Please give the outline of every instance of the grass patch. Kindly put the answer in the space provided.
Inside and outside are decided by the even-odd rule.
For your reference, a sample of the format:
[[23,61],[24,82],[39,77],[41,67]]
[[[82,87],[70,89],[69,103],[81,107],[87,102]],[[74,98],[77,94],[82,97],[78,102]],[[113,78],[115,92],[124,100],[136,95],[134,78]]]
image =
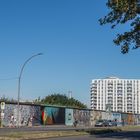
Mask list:
[[117,132],[119,132],[123,130],[119,128],[96,128],[94,129],[90,129],[86,131],[91,135],[96,134],[112,133]]
[[28,140],[28,139],[32,140],[30,139],[34,140],[53,137],[58,137],[71,136],[86,135],[89,133],[82,131],[84,132],[70,131],[51,131],[53,132],[49,131],[45,132],[44,131],[42,132],[14,132],[6,134],[0,136],[0,140]]
[[131,130],[129,131],[137,130],[138,129],[139,131],[140,127],[140,126],[136,125],[129,125],[127,126],[122,127],[120,128],[124,131],[128,131]]
[[118,127],[102,128],[94,128],[84,129],[84,128],[80,130],[81,129],[77,130],[63,131],[38,131],[22,132],[12,132],[6,133],[2,135],[0,135],[0,140],[32,140],[45,139],[53,137],[61,137],[70,136],[87,135],[95,135],[107,133],[112,133],[116,132],[133,130],[140,129],[140,126],[127,126],[123,127]]

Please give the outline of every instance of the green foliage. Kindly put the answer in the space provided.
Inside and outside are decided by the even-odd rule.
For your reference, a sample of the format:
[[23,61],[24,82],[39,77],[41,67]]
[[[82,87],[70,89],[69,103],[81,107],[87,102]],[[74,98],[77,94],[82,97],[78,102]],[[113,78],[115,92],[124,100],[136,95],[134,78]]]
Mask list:
[[140,0],[108,0],[108,2],[106,4],[110,11],[106,17],[99,19],[100,24],[102,25],[110,23],[111,24],[111,28],[115,28],[118,24],[124,24],[129,23],[131,28],[130,31],[127,31],[122,34],[118,34],[116,38],[113,40],[116,45],[121,46],[121,52],[124,53],[128,53],[130,48],[135,49],[140,47]]
[[70,107],[82,108],[86,108],[88,107],[79,101],[73,98],[69,98],[65,95],[57,94],[51,94],[53,95],[49,95],[42,99],[40,99],[40,97],[33,102],[38,103],[53,105],[65,106]]
[[0,98],[0,102],[18,102],[12,98],[8,98],[8,97],[3,96]]

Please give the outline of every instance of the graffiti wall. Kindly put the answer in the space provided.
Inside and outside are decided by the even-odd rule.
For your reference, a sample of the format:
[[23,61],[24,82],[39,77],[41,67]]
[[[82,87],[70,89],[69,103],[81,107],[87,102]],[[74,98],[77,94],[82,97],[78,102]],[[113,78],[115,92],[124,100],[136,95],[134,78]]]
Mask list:
[[134,125],[140,125],[140,114],[135,114],[134,117]]
[[107,120],[113,120],[112,117],[112,113],[110,112],[103,112],[102,110],[101,114],[101,118]]
[[88,126],[90,122],[90,111],[88,110],[82,110],[74,109],[73,112],[74,121],[77,121],[78,123],[78,125],[82,125],[86,126],[87,125]]
[[133,125],[134,123],[134,115],[132,114],[127,114],[128,117],[127,118],[128,125]]
[[90,112],[90,123],[91,125],[95,125],[96,121],[102,119],[102,115],[100,111],[96,111],[94,110]]
[[68,126],[72,126],[74,122],[73,109],[67,109],[66,107],[65,114],[65,124]]
[[96,121],[99,120],[103,119],[106,120],[112,120],[112,114],[108,112],[102,111],[93,110],[91,111],[90,112],[90,124],[91,126],[95,125]]
[[121,115],[122,117],[122,124],[125,125],[136,125],[140,124],[140,115],[138,114],[122,113]]
[[108,112],[95,110],[94,111],[90,111],[90,117],[91,115],[90,120],[90,125],[93,125],[91,126],[96,125],[94,124],[98,121],[96,120],[111,120],[116,122],[118,124],[116,125],[121,125],[121,113],[118,113]]
[[19,125],[22,126],[36,125],[40,125],[41,121],[41,117],[40,106],[24,105],[20,105],[19,108],[19,119],[18,116],[18,106],[15,104],[6,104],[4,111],[4,117],[2,122],[4,126],[11,126],[11,127]]
[[97,120],[103,119],[107,120],[111,120],[116,122],[118,126],[133,125],[140,125],[140,114],[123,113],[113,112],[100,111],[98,110],[80,109],[68,108],[62,107],[46,106],[42,106],[30,104],[23,104],[19,106],[19,118],[18,115],[18,108],[17,104],[11,104],[6,104],[5,107],[4,111],[4,115],[1,119],[3,125],[6,126],[13,127],[18,125],[22,126],[49,125],[61,124],[69,126],[73,126],[76,121],[78,126],[94,126]]
[[115,121],[117,124],[117,126],[121,126],[122,124],[121,113],[113,113],[115,112],[112,113],[111,112],[112,116],[111,120]]
[[128,115],[127,113],[122,113],[121,116],[122,122],[122,126],[128,125],[127,119]]
[[90,125],[93,126],[95,125],[96,121],[102,119],[102,115],[100,111],[97,111],[94,110],[90,111]]
[[42,114],[42,120],[44,125],[57,124],[65,124],[65,108],[55,107],[44,107],[44,110],[41,111],[43,111]]

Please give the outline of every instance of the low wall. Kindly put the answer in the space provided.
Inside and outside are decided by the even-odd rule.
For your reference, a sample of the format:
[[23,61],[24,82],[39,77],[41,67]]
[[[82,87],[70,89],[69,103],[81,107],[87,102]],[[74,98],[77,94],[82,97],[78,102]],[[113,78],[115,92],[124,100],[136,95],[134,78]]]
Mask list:
[[[116,122],[118,126],[131,125],[140,125],[140,114],[123,113],[117,112],[109,112],[97,110],[85,109],[80,109],[63,107],[55,106],[44,105],[26,104],[22,103],[19,107],[19,125],[22,126],[26,126],[45,125],[60,125],[60,124],[69,126],[73,126],[76,121],[77,123],[77,125],[80,126],[94,126],[97,120],[103,119],[115,121]],[[13,127],[18,125],[18,108],[17,104],[11,103],[6,103],[5,105],[4,114],[4,118],[0,120],[2,120],[2,124],[5,126]]]
[[20,105],[19,108],[19,124],[17,124],[18,122],[18,108],[17,104],[6,104],[5,106],[4,113],[4,117],[2,123],[5,126],[13,127],[18,125],[22,126],[31,125],[40,125],[41,123],[41,117],[40,106],[28,105]]
[[90,111],[90,125],[93,125],[91,126],[95,125],[96,121],[102,119],[111,120],[116,122],[117,124],[117,126],[132,125],[140,125],[140,114],[125,113],[115,112],[108,112],[95,110],[93,111],[94,110]]
[[55,107],[49,107],[45,106],[47,107],[43,107],[42,114],[42,119],[43,125],[47,125],[58,124],[65,124],[65,108]]

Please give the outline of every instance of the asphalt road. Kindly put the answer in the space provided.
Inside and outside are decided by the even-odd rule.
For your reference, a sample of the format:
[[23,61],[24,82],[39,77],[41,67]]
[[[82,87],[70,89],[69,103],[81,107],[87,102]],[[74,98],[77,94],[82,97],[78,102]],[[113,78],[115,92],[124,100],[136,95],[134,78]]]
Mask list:
[[0,128],[0,136],[2,134],[3,136],[4,133],[15,132],[30,132],[33,131],[31,132],[36,131],[64,131],[77,130],[81,130],[90,128],[88,127],[75,127],[77,128],[73,127],[69,127],[64,125],[55,125],[57,126],[52,125],[51,127],[51,125],[49,126],[45,127],[47,126],[32,127],[27,127],[13,128],[5,128],[7,127],[3,128]]
[[[140,140],[140,128],[133,128],[130,130],[129,128],[129,131],[125,131],[113,133],[99,134],[88,135],[82,136],[65,137],[53,138],[49,138],[49,139],[47,138],[46,140]],[[25,127],[21,128],[1,128],[0,131],[0,135],[3,135],[4,133],[15,132],[21,132],[25,131],[23,132],[29,131],[27,132],[34,131],[57,131],[55,130],[60,131],[64,130],[67,131],[77,129],[83,129],[81,128],[68,127],[62,126],[49,126],[47,127],[33,127],[29,128]],[[85,127],[84,129],[86,129]],[[44,140],[46,139],[42,139]]]
[[78,136],[68,137],[54,138],[46,139],[49,140],[140,140],[140,131],[127,131],[125,132],[110,133],[106,134],[94,135]]

